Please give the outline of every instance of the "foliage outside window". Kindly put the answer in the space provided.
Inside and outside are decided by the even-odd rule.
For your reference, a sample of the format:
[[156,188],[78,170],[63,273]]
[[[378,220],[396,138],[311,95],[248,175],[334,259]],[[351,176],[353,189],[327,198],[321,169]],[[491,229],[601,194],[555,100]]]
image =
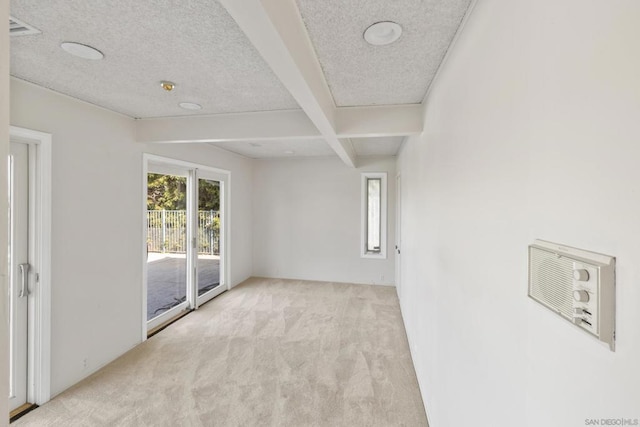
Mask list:
[[[186,212],[187,177],[183,176],[163,174],[148,173],[147,186],[147,247],[149,252],[176,253],[186,253],[186,248],[187,219]],[[219,214],[220,204],[220,183],[215,181],[200,179],[198,183],[198,237],[198,254],[219,254],[220,218]]]

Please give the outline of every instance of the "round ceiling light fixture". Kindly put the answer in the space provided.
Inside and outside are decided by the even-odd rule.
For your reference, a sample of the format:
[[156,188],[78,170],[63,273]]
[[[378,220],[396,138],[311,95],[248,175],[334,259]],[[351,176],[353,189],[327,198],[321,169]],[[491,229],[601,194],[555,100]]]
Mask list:
[[378,46],[391,44],[399,39],[402,33],[402,27],[397,23],[390,21],[385,21],[379,22],[373,24],[366,29],[364,33],[364,38],[369,44]]
[[81,58],[91,60],[100,60],[104,58],[104,54],[98,50],[90,46],[79,43],[73,42],[64,42],[59,46],[68,53]]
[[203,107],[199,104],[190,102],[182,102],[178,105],[182,108],[188,110],[201,110],[202,108]]
[[161,88],[168,92],[171,92],[176,86],[176,84],[172,82],[168,81],[161,81],[160,84]]

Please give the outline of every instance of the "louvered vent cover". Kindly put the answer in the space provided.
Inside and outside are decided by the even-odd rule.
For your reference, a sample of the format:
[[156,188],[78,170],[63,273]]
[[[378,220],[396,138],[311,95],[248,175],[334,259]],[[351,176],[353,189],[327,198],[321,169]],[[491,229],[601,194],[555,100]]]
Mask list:
[[38,34],[42,32],[37,29],[13,17],[9,17],[9,28],[10,36],[29,35]]
[[572,319],[572,295],[573,289],[572,285],[573,265],[573,261],[565,257],[559,257],[556,253],[547,251],[530,246],[529,251],[530,264],[529,291],[531,296],[548,307],[569,319]]

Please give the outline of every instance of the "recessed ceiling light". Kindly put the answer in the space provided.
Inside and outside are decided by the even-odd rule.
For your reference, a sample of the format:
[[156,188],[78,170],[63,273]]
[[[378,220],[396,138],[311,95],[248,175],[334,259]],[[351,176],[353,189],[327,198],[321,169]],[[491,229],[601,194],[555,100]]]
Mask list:
[[295,151],[291,150],[286,150],[285,149],[284,154],[290,155],[294,155],[295,153]]
[[168,92],[171,92],[176,86],[176,84],[172,82],[168,81],[161,81],[160,84],[161,88]]
[[200,104],[188,102],[183,102],[179,103],[179,105],[181,108],[189,110],[198,110],[202,109],[202,106]]
[[90,46],[74,42],[64,42],[60,45],[63,50],[73,55],[84,59],[95,60],[99,60],[104,58],[104,54],[98,50]]
[[402,27],[397,23],[389,21],[385,21],[381,22],[375,23],[365,30],[364,35],[365,40],[370,44],[375,45],[387,45],[392,43],[399,39],[402,33]]

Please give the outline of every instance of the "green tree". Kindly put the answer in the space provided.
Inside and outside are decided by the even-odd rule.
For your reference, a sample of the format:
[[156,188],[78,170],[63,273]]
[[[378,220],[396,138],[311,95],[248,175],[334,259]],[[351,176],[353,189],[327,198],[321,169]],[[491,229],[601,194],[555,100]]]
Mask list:
[[[148,190],[147,201],[147,210],[186,210],[186,177],[170,175],[149,173],[147,186]],[[220,208],[220,187],[218,182],[200,179],[199,182],[199,210],[211,210],[218,211]]]
[[210,210],[219,211],[220,207],[220,187],[219,182],[200,179],[199,182],[199,201],[198,205],[199,210]]
[[147,210],[186,210],[186,177],[182,177],[170,175],[158,174],[149,173],[147,186],[148,190],[147,199]]

